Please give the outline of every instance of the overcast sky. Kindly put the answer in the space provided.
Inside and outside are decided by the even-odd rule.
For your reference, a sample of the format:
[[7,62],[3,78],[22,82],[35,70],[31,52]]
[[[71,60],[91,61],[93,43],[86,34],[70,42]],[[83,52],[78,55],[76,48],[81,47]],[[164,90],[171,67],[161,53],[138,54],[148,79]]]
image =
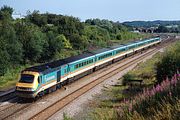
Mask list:
[[110,20],[123,22],[125,21],[144,20],[148,21],[155,20],[180,20],[180,0],[0,0],[0,7],[4,6],[2,5],[7,5],[14,8],[15,11],[24,15],[26,14],[27,10],[33,11],[34,10],[38,10],[42,13],[46,12],[59,14],[66,15],[72,15],[72,16],[80,18],[82,20],[93,18],[107,19]]

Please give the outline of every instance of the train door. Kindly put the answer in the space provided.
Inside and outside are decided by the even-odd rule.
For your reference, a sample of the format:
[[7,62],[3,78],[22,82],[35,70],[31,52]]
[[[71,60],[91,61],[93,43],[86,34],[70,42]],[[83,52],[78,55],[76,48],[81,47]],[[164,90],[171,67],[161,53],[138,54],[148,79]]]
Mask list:
[[61,80],[61,71],[60,69],[57,73],[57,82],[59,83]]

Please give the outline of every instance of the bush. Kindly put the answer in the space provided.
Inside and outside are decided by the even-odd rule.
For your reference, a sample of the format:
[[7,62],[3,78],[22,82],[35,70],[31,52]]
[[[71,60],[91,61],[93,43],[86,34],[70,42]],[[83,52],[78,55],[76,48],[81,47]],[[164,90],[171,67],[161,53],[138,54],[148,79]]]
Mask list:
[[122,84],[125,85],[129,83],[130,81],[134,80],[134,77],[136,77],[132,74],[128,73],[123,76]]
[[180,42],[178,42],[176,43],[169,48],[163,56],[159,63],[157,64],[156,69],[156,74],[157,82],[159,83],[163,82],[161,81],[167,78],[165,77],[170,77],[168,78],[172,77],[173,74],[179,71],[180,71],[180,61],[179,63],[180,59]]

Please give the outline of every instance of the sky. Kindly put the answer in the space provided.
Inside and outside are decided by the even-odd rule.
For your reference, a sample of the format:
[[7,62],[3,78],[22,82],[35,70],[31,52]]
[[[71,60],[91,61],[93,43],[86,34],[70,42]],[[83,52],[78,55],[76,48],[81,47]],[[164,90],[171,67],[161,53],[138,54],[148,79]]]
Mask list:
[[143,21],[164,20],[180,20],[180,0],[0,0],[0,7],[6,5],[11,7],[14,8],[15,12],[17,13],[21,13],[22,15],[26,15],[26,14],[29,9],[32,13],[33,10],[39,10],[41,14],[47,12],[52,13],[59,14],[77,17],[81,20],[84,21],[84,20],[93,18],[106,19],[114,21],[124,22],[125,21],[135,21],[139,20]]

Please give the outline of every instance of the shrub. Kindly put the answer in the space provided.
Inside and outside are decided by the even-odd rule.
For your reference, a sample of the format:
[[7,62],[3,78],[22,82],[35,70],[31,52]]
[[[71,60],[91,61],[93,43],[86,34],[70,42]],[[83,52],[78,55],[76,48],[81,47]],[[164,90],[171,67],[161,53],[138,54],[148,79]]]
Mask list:
[[132,74],[128,73],[123,76],[122,84],[125,85],[129,83],[129,81],[134,80],[134,77],[136,77]]
[[180,59],[180,42],[177,42],[177,43],[171,46],[166,52],[163,56],[159,63],[157,64],[156,69],[156,77],[158,81],[156,82],[160,83],[165,79],[167,78],[165,77],[169,77],[169,78],[173,76],[173,74],[179,71],[180,71],[180,61],[179,63]]

